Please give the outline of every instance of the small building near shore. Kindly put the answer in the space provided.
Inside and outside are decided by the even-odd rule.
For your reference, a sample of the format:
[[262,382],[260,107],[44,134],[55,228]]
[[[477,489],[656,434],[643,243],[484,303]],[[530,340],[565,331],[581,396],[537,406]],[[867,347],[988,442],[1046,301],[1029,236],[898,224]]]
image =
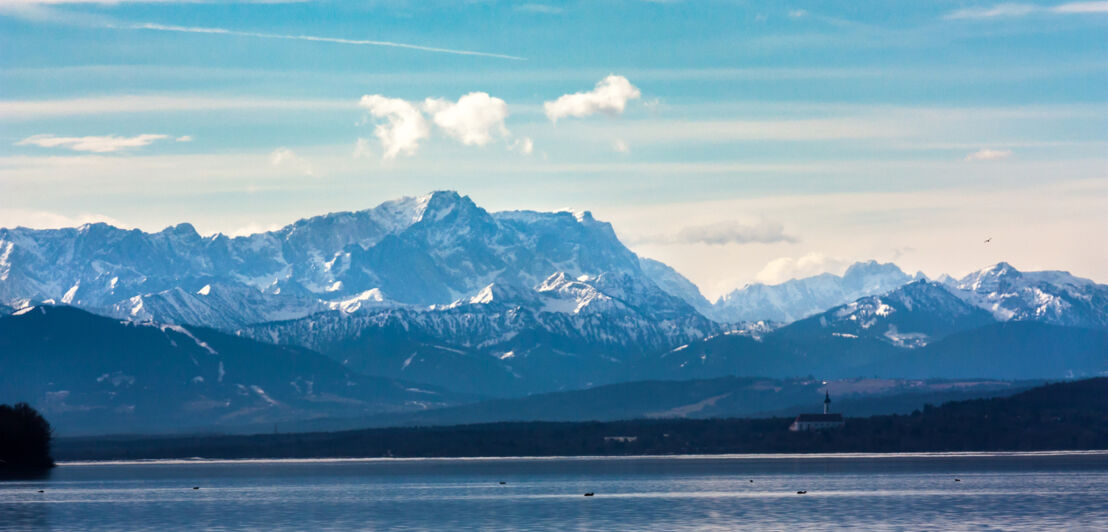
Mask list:
[[821,414],[799,414],[789,428],[790,431],[805,431],[835,429],[841,428],[846,424],[841,414],[836,413],[834,414],[830,413],[830,401],[829,392],[825,391],[824,412]]

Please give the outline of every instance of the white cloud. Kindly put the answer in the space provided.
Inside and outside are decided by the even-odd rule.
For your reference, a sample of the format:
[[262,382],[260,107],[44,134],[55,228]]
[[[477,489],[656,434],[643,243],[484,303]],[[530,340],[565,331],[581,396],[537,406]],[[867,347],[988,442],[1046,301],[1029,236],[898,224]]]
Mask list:
[[514,8],[517,11],[545,14],[561,14],[564,10],[559,7],[543,4],[530,3],[518,6]]
[[685,243],[695,243],[715,245],[757,243],[796,242],[796,238],[785,233],[782,224],[778,222],[763,222],[752,225],[747,225],[736,222],[723,222],[707,225],[685,227],[677,233],[676,240]]
[[281,228],[282,226],[278,224],[273,224],[265,225],[255,222],[250,222],[243,226],[236,228],[222,234],[231,237],[248,236],[261,233],[275,231]]
[[370,145],[369,139],[363,138],[357,138],[352,155],[354,159],[367,158],[373,156],[373,151]]
[[86,223],[96,223],[101,222],[123,228],[130,228],[130,226],[112,218],[100,214],[84,213],[73,215],[67,215],[46,211],[22,209],[0,209],[0,227],[9,228],[21,226],[38,229],[51,229],[80,226]]
[[275,167],[279,167],[290,168],[309,177],[314,177],[314,173],[311,164],[305,159],[286,147],[280,147],[272,152],[269,157],[270,164]]
[[528,137],[524,137],[513,141],[510,145],[510,149],[518,152],[524,155],[529,155],[533,153],[534,148],[534,144],[532,139]]
[[164,95],[128,95],[51,100],[12,100],[0,101],[0,118],[8,120],[24,120],[42,117],[85,115],[181,112],[196,111],[290,110],[328,111],[333,110],[349,110],[355,107],[349,100],[290,100],[236,97],[226,98],[168,94]]
[[996,160],[1008,158],[1012,156],[1013,152],[1009,150],[982,149],[965,156],[964,161],[979,161]]
[[1104,1],[1095,1],[1091,2],[1077,2],[1058,5],[1049,10],[1055,13],[1071,14],[1094,13],[1108,13],[1108,2]]
[[615,139],[612,143],[612,148],[614,152],[626,154],[630,152],[630,148],[626,141],[619,139]]
[[956,10],[946,15],[947,19],[974,19],[1012,17],[1020,17],[1037,13],[1060,14],[1075,14],[1108,13],[1108,1],[1093,1],[1091,2],[1074,2],[1051,6],[1042,6],[1030,4],[1004,3],[986,7],[975,7]]
[[763,267],[755,276],[757,281],[767,284],[778,284],[792,279],[812,276],[824,273],[840,273],[847,265],[845,261],[827,256],[817,252],[812,252],[798,258],[783,257],[772,260]]
[[806,16],[808,13],[808,11],[803,9],[796,9],[788,11],[788,16],[792,18],[800,18]]
[[[533,153],[534,143],[529,137],[515,139],[504,123],[509,115],[507,102],[483,92],[473,92],[462,96],[455,102],[439,98],[427,98],[419,107],[415,102],[376,95],[363,96],[359,105],[378,118],[385,118],[387,122],[376,126],[375,133],[384,148],[383,160],[394,159],[398,154],[414,155],[421,141],[429,138],[433,125],[448,137],[468,146],[485,146],[497,139],[504,141],[508,149],[527,155]],[[355,151],[355,157],[363,156],[369,152],[364,139],[360,139]]]
[[797,238],[785,233],[782,223],[763,221],[752,224],[745,224],[734,221],[725,221],[711,224],[685,227],[675,234],[650,236],[640,239],[628,239],[634,243],[671,244],[695,244],[718,245],[758,243],[777,243],[781,242],[792,243],[797,242]]
[[441,99],[427,98],[422,107],[431,117],[433,122],[449,136],[466,145],[484,146],[493,140],[494,134],[506,139],[510,134],[504,122],[508,115],[508,107],[505,101],[483,92],[472,92],[461,97],[456,103]]
[[17,147],[30,145],[48,148],[63,148],[78,151],[101,153],[114,152],[129,148],[134,148],[146,146],[157,140],[165,139],[169,136],[162,134],[143,134],[131,137],[123,137],[112,135],[105,136],[61,137],[48,134],[42,134],[28,137],[16,143]]
[[553,101],[544,102],[544,109],[547,116],[551,121],[556,123],[558,119],[566,117],[576,117],[580,118],[590,116],[599,112],[614,116],[622,114],[629,100],[641,98],[641,91],[631,84],[624,76],[610,75],[598,82],[592,91],[566,94]]
[[379,95],[364,95],[358,105],[368,110],[374,117],[386,119],[386,123],[376,125],[375,134],[380,141],[384,150],[383,159],[390,160],[401,154],[414,155],[418,148],[419,142],[430,137],[430,127],[420,110],[412,103],[402,99],[390,98]]

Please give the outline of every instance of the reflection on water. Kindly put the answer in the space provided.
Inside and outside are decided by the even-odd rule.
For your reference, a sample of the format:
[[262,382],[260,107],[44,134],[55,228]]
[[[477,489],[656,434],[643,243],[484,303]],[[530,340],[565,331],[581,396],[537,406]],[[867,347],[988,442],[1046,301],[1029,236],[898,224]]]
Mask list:
[[1108,453],[779,457],[710,457],[549,459],[294,461],[63,464],[44,480],[0,482],[0,530],[156,530],[190,528],[230,530],[469,529],[596,530],[661,529],[937,529],[1108,529]]

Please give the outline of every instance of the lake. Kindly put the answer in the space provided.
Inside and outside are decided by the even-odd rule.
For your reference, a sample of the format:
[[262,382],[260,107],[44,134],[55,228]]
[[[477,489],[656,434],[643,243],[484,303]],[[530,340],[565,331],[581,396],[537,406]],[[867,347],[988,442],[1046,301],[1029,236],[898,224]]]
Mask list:
[[0,482],[0,530],[165,530],[169,529],[260,530],[334,530],[367,529],[417,530],[496,529],[555,530],[711,530],[752,529],[1023,530],[1068,529],[1108,530],[1108,452],[860,455],[759,455],[599,458],[411,459],[64,463],[43,480]]

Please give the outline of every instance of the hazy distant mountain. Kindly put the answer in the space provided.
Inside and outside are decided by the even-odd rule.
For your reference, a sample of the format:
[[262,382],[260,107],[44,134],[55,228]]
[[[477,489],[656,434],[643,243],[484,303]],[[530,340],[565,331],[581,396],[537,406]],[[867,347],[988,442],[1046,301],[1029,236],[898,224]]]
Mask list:
[[929,403],[937,405],[948,401],[1012,395],[1042,381],[945,380],[857,379],[827,381],[806,378],[780,379],[737,377],[721,377],[712,379],[639,381],[601,386],[588,389],[530,395],[526,397],[488,400],[471,404],[417,412],[379,415],[369,418],[315,420],[296,425],[306,430],[330,430],[376,426],[415,425],[421,426],[516,421],[598,421],[646,418],[703,418],[790,416],[821,410],[825,390],[831,391],[833,410],[853,417],[894,413],[907,414]]
[[328,358],[302,348],[274,346],[195,327],[127,323],[98,316],[70,307],[31,307],[0,319],[0,403],[25,401],[42,411],[61,432],[141,432],[229,426],[431,408],[459,403],[463,397],[434,387],[357,374]]
[[702,378],[727,374],[778,377],[813,375],[829,378],[872,376],[914,378],[1003,378],[1008,379],[1063,378],[1101,375],[1108,371],[1108,330],[1055,326],[1032,319],[999,323],[993,314],[951,293],[943,284],[917,280],[881,296],[868,296],[755,337],[742,334],[716,335],[679,347],[643,364],[643,375],[676,378]]
[[728,293],[717,300],[710,311],[713,318],[725,322],[737,322],[765,320],[788,323],[865,296],[886,293],[914,279],[892,264],[883,264],[871,261],[852,264],[842,276],[826,273],[811,277],[790,280],[776,285],[754,283]]

